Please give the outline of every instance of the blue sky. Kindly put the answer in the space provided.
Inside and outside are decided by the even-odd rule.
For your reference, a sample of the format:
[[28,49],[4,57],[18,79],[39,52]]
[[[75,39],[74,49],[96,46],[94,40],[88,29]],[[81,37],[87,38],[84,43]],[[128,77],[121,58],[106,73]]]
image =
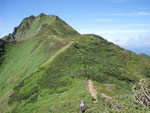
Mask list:
[[41,13],[58,15],[61,18],[74,28],[81,33],[94,33],[100,35],[106,39],[117,44],[121,46],[129,46],[133,47],[142,46],[150,46],[150,0],[0,0],[0,37],[2,37],[12,32],[14,27],[18,26],[22,20],[22,19],[31,15],[35,15],[36,16],[40,14]]

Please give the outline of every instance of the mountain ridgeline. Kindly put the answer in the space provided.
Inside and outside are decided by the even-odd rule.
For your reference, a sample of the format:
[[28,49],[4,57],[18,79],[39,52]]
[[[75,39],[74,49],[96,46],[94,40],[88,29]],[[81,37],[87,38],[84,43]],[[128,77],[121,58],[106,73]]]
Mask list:
[[[133,85],[138,87],[139,80],[144,78],[149,80],[150,76],[150,60],[148,56],[144,55],[138,55],[130,51],[128,51],[112,43],[97,35],[91,34],[82,35],[75,30],[57,16],[51,15],[46,15],[42,13],[38,17],[32,16],[24,19],[19,26],[14,29],[14,32],[5,37],[0,40],[0,112],[5,113],[52,113],[76,113],[80,112],[79,104],[81,100],[84,100],[87,107],[86,113],[117,112],[145,112],[150,110],[149,107],[144,107],[135,99],[135,94],[132,90]],[[93,103],[94,99],[89,93],[87,83],[88,79],[92,79],[97,92],[97,102]]]

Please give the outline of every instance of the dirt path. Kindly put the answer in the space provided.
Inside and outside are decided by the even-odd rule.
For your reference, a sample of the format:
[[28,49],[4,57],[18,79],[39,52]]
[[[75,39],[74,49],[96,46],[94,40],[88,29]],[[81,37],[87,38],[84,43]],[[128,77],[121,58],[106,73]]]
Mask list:
[[74,43],[72,42],[71,42],[64,47],[60,49],[57,53],[44,63],[39,67],[41,67],[46,66],[44,65],[48,64],[53,61],[54,58],[62,52],[66,50],[68,48]]
[[91,80],[88,80],[88,88],[91,95],[92,96],[93,96],[96,101],[97,95],[97,91],[94,89],[93,84]]

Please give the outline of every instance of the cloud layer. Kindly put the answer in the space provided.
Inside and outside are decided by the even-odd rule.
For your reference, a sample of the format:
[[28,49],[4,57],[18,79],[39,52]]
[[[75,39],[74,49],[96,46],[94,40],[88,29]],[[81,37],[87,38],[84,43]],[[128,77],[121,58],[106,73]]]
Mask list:
[[135,12],[133,13],[111,13],[107,15],[118,16],[150,16],[150,12]]
[[111,0],[108,2],[119,3],[123,3],[129,1],[127,0]]
[[90,22],[112,22],[117,20],[109,19],[93,19],[95,20],[90,20]]
[[100,30],[94,29],[90,30],[92,29],[88,29],[84,30],[81,30],[81,33],[85,34],[86,33],[92,33],[101,35],[102,34],[126,34],[124,33],[132,34],[133,33],[134,34],[139,33],[137,34],[142,33],[150,33],[150,28],[149,30],[147,29],[143,29],[135,30],[137,29],[133,30],[110,30],[112,29],[108,30],[106,29]]
[[115,39],[109,39],[107,40],[121,46],[145,46],[150,45],[150,32],[146,34],[138,37],[136,38],[123,39],[119,38]]

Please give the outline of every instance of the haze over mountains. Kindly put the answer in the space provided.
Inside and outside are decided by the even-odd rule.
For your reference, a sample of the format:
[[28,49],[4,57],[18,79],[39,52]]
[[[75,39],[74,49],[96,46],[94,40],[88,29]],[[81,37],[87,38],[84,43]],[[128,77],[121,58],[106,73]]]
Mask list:
[[144,53],[145,54],[149,55],[150,57],[150,48],[149,50],[150,46],[145,46],[133,47],[127,46],[123,46],[125,49],[130,50],[138,54]]
[[[75,113],[80,112],[80,101],[84,100],[87,107],[87,113],[106,112],[143,112],[150,111],[148,102],[147,102],[142,98],[146,107],[143,107],[135,97],[136,93],[132,91],[134,85],[140,93],[140,87],[138,86],[139,80],[145,78],[149,81],[150,73],[150,60],[148,56],[136,54],[130,51],[124,49],[112,43],[97,35],[91,34],[82,35],[57,16],[53,15],[46,15],[42,13],[36,17],[33,15],[24,19],[18,27],[16,27],[12,33],[0,40],[0,112],[5,113],[41,113],[45,112],[52,113]],[[89,78],[92,82],[97,92],[97,101],[95,104],[95,99],[89,94],[88,87],[87,83]]]
[[125,40],[121,39],[123,40],[120,39],[116,40],[112,40],[110,41],[126,49],[134,52],[138,54],[142,53],[146,54],[150,56],[150,51],[149,50],[150,46],[150,42],[149,44],[150,40],[149,35],[144,36],[146,37],[141,37],[137,39],[132,38]]

